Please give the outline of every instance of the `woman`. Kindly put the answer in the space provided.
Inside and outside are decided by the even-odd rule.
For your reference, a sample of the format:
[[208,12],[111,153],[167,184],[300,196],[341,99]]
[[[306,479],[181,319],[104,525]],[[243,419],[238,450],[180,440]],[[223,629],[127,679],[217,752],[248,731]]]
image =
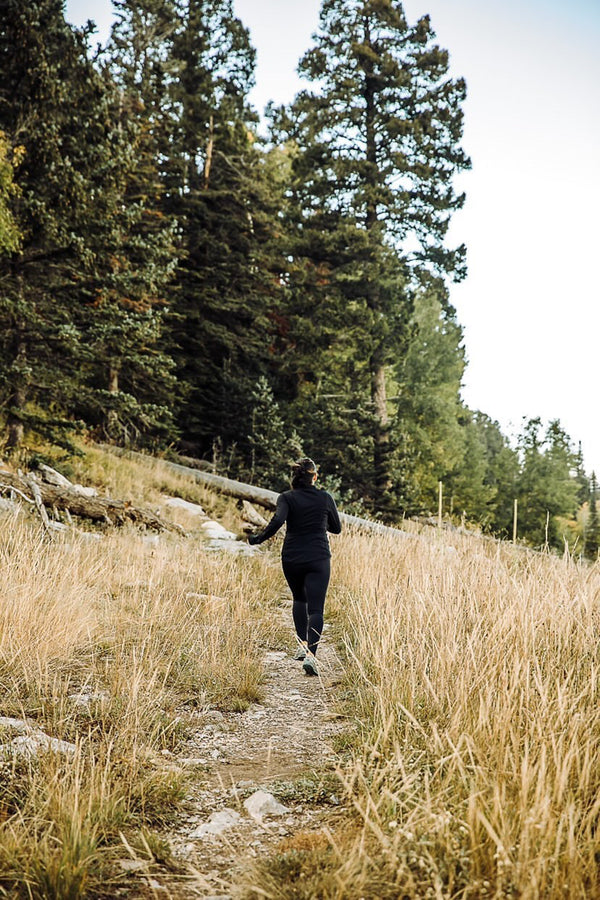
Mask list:
[[283,524],[288,523],[282,551],[282,568],[293,597],[293,618],[299,645],[294,658],[303,661],[304,673],[313,676],[319,675],[315,656],[323,627],[323,613],[326,594],[330,577],[330,549],[327,531],[338,535],[341,531],[341,524],[333,497],[328,492],[316,488],[317,468],[312,459],[304,458],[293,464],[291,481],[292,489],[279,495],[274,516],[263,531],[249,538],[249,544],[260,544],[276,533]]

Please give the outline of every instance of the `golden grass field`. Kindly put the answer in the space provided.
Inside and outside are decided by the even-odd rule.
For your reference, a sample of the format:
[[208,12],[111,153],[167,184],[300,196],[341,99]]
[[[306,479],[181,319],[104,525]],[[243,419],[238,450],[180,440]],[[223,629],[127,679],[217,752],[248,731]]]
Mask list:
[[[600,565],[528,552],[481,538],[433,531],[403,539],[347,533],[332,540],[334,566],[327,611],[346,668],[338,704],[349,725],[339,744],[338,773],[353,813],[337,831],[260,861],[247,875],[242,896],[275,900],[393,900],[403,898],[600,898],[600,721],[599,686]],[[69,756],[46,753],[35,759],[0,757],[0,896],[40,898],[112,897],[121,883],[115,861],[132,850],[178,872],[163,835],[186,790],[182,775],[169,768],[161,751],[173,748],[212,706],[238,710],[261,698],[261,646],[286,646],[270,602],[282,592],[283,580],[269,553],[248,559],[203,553],[190,525],[188,538],[169,535],[154,541],[132,528],[112,532],[98,542],[71,535],[48,538],[34,520],[4,514],[0,524],[0,716],[28,718],[48,734],[76,745]],[[171,474],[159,461],[118,460],[98,450],[70,463],[69,478],[101,486],[110,495],[153,507],[165,492],[204,504],[235,529],[235,507],[202,491],[192,480]]]

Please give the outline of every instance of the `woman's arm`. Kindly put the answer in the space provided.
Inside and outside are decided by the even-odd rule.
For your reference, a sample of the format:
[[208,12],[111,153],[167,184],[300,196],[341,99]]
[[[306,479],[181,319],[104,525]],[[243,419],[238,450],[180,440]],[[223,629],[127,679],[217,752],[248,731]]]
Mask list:
[[277,501],[276,510],[271,520],[262,532],[252,535],[248,539],[248,543],[254,545],[262,543],[276,533],[286,520],[289,511],[289,507],[286,499],[281,494]]
[[327,530],[331,533],[336,534],[340,534],[342,529],[341,523],[335,502],[332,496],[328,495],[329,500],[327,514],[328,512],[328,521]]

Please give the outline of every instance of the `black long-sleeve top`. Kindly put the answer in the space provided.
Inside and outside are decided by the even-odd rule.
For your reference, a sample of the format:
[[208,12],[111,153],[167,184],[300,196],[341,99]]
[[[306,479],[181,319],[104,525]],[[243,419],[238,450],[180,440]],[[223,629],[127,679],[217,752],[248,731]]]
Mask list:
[[331,554],[327,532],[337,534],[341,533],[341,524],[334,499],[327,491],[312,487],[298,488],[280,494],[277,501],[276,511],[269,523],[263,531],[249,538],[249,544],[260,544],[276,533],[283,524],[288,523],[282,551],[282,561],[293,564],[303,564],[330,557]]

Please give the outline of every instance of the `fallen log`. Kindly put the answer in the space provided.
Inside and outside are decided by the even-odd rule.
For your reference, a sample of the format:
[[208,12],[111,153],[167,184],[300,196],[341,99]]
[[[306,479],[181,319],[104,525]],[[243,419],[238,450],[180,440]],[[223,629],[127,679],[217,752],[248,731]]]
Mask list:
[[[274,511],[279,493],[267,489],[261,488],[213,474],[208,472],[163,459],[162,462],[171,469],[192,478],[213,490],[238,499],[247,501]],[[340,512],[340,518],[342,522],[358,530],[389,535],[402,538],[415,538],[412,534],[384,524],[360,517]],[[139,452],[116,447],[105,444],[100,444],[101,449],[113,453],[118,456],[142,459],[148,461],[156,458]]]
[[[263,507],[272,510],[276,508],[278,493],[199,470],[169,461],[163,460],[164,464],[172,469],[195,479],[199,482],[216,491]],[[391,535],[402,538],[413,537],[406,532],[377,522],[340,512],[340,520],[347,525],[359,530]]]
[[[179,526],[163,519],[150,510],[133,506],[127,501],[84,495],[71,488],[37,481],[32,489],[31,475],[25,477],[6,470],[0,470],[0,491],[13,490],[28,499],[32,499],[39,510],[39,498],[44,507],[67,510],[70,514],[111,525],[122,525],[129,522],[159,531],[168,531],[185,534],[184,530]],[[40,491],[36,501],[35,496]]]

